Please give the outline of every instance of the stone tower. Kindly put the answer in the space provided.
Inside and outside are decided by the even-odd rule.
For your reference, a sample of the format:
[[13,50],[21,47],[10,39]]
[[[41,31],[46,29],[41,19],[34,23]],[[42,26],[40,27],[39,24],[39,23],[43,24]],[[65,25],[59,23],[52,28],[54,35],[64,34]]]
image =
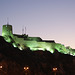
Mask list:
[[12,25],[6,24],[8,25],[3,25],[2,30],[2,36],[11,36],[12,33],[13,35],[12,29]]

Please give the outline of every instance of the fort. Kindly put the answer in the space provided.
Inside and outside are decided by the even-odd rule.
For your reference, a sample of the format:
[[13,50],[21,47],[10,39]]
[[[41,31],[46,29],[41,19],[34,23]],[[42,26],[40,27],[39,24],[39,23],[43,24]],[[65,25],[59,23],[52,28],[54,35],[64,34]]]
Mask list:
[[54,53],[55,50],[57,50],[57,51],[65,54],[69,54],[75,56],[75,49],[69,48],[71,47],[66,47],[63,45],[59,43],[57,43],[53,40],[43,40],[39,37],[31,37],[25,34],[20,35],[16,34],[13,34],[13,32],[12,25],[6,24],[7,25],[3,25],[2,30],[2,36],[4,37],[5,41],[9,42],[10,43],[15,47],[20,48],[18,49],[23,50],[27,48],[31,48],[29,49],[33,51],[40,50],[46,51],[45,50],[52,52],[50,53]]

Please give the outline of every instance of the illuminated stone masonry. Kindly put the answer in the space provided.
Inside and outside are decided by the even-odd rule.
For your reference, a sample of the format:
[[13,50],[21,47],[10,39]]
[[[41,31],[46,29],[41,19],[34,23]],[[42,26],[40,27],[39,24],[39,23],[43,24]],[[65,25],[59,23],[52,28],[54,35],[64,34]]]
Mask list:
[[75,49],[73,49],[69,47],[65,47],[64,45],[57,43],[56,44],[54,40],[47,41],[49,40],[43,40],[39,37],[29,37],[29,36],[25,34],[21,35],[13,34],[12,25],[6,24],[8,25],[3,25],[2,31],[2,35],[6,41],[10,43],[15,47],[17,47],[21,50],[28,48],[29,48],[33,51],[40,50],[46,51],[45,50],[52,52],[50,53],[54,53],[55,50],[57,50],[57,51],[65,54],[69,54],[75,56]]

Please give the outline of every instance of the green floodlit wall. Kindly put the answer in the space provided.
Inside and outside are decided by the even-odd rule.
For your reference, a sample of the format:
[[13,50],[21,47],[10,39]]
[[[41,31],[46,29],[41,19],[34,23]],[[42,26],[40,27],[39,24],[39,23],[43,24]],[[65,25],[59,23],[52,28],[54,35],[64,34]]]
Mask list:
[[21,50],[26,49],[28,46],[32,51],[41,50],[45,51],[46,50],[52,52],[50,53],[54,53],[55,50],[59,50],[57,51],[65,54],[69,54],[75,56],[75,49],[69,48],[71,47],[66,47],[63,45],[58,43],[52,42],[47,42],[43,41],[40,37],[30,37],[27,35],[19,35],[13,34],[12,30],[12,26],[10,25],[3,25],[2,34],[2,35],[7,42],[12,43],[13,46],[16,47],[17,47]]
[[2,35],[5,39],[7,42],[11,42],[10,36],[13,34],[12,31],[12,25],[10,25],[6,24],[8,25],[3,25],[2,30]]
[[9,37],[12,33],[12,26],[10,25],[3,25],[2,30],[2,36],[9,35]]

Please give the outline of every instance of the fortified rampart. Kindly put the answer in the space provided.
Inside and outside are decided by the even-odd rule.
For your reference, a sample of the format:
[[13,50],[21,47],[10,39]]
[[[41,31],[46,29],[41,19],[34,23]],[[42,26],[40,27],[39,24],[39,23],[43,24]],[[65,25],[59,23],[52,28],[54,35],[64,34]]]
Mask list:
[[31,49],[32,51],[39,50],[43,50],[43,51],[47,50],[51,52],[52,53],[56,50],[57,50],[62,53],[67,54],[74,55],[75,57],[75,49],[65,47],[64,45],[57,43],[54,42],[54,40],[49,40],[51,41],[47,40],[43,40],[39,37],[29,37],[28,35],[24,34],[23,35],[13,34],[13,32],[12,25],[6,24],[8,25],[3,25],[2,31],[2,35],[6,41],[10,43],[15,47],[17,47],[21,50],[28,48],[27,47]]

